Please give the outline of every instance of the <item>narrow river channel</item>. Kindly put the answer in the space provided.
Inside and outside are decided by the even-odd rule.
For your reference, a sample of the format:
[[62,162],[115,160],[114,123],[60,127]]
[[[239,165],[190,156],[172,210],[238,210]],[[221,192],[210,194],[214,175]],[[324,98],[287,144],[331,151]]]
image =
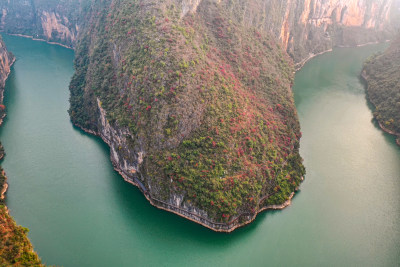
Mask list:
[[10,186],[6,202],[16,222],[30,229],[29,237],[44,263],[65,266],[322,266],[398,266],[400,259],[400,150],[392,138],[381,131],[372,120],[372,113],[365,97],[364,88],[358,77],[364,60],[385,46],[377,45],[357,48],[339,49],[311,60],[296,75],[294,93],[302,128],[301,152],[307,169],[306,179],[291,206],[282,211],[271,211],[261,214],[254,223],[231,234],[216,233],[172,214],[152,207],[135,187],[127,183],[114,171],[110,162],[108,148],[98,138],[85,134],[71,125],[67,112],[69,94],[68,85],[73,72],[73,51],[57,46],[14,36],[3,36],[7,46],[18,58],[6,85],[5,100],[8,116],[0,131],[0,138],[5,148],[6,156],[2,164],[8,175]]

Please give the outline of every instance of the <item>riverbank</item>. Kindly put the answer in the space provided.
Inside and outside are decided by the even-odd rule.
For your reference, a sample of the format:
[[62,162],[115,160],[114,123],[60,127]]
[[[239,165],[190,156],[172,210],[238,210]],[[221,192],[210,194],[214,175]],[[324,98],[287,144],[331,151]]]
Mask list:
[[[16,36],[31,39],[35,41],[45,42],[46,43],[56,45],[69,49],[73,50],[75,49],[71,46],[68,46],[61,43],[48,41],[48,40],[37,38],[34,37],[29,35],[17,34],[5,33],[6,34],[13,36]],[[2,33],[4,34],[4,32],[0,32]]]
[[[308,61],[316,57],[317,56],[322,55],[326,53],[334,51],[332,50],[334,49],[329,49],[325,51],[323,51],[321,52],[316,54],[312,53],[307,58],[296,64],[295,65],[295,70],[296,72],[300,70]],[[358,47],[362,47],[364,46],[390,42],[391,40],[388,39],[382,42],[376,41],[378,42],[368,42],[363,44],[359,44],[354,46],[335,46],[338,48],[347,48]]]
[[316,54],[312,53],[307,58],[296,64],[295,65],[295,72],[299,71],[307,62],[317,56],[322,55],[326,53],[334,51],[332,50],[334,49],[329,49],[325,51],[323,51],[321,52]]
[[[175,214],[186,219],[201,225],[213,231],[229,233],[250,223],[256,219],[257,215],[267,210],[281,210],[291,205],[291,201],[295,194],[299,188],[296,188],[296,191],[291,193],[287,200],[283,203],[279,205],[270,205],[260,208],[255,214],[241,214],[230,221],[226,223],[220,223],[214,222],[197,214],[163,201],[156,199],[149,195],[148,191],[140,181],[136,177],[132,178],[122,170],[117,161],[113,157],[111,152],[110,157],[114,170],[127,182],[137,187],[142,193],[151,205],[159,209],[167,211]],[[112,146],[111,142],[107,138],[96,132],[85,128],[77,124],[73,125],[86,133],[99,137],[110,149]],[[264,197],[260,199],[259,205],[268,198]]]
[[[374,115],[374,119],[378,122],[379,127],[385,132],[389,134],[394,136],[396,139],[396,143],[399,147],[400,145],[400,133],[398,133],[392,130],[388,129],[383,125],[381,121],[379,121]],[[366,94],[368,101],[374,106],[375,110],[377,106],[371,98],[368,93],[368,77],[366,74],[365,70],[363,70],[360,75],[360,77],[364,83],[366,88]]]
[[[9,75],[10,74],[12,65],[15,63],[16,59],[14,56],[9,66],[9,68],[5,75],[6,78],[2,82],[4,85]],[[4,88],[0,88],[0,104],[3,104],[4,96]],[[4,118],[6,117],[6,112],[4,111],[2,111],[2,114],[0,116],[0,127],[2,126]],[[0,161],[3,158],[4,154],[2,156],[1,154]]]
[[[30,241],[27,236],[28,229],[17,225],[16,223],[9,213],[9,210],[5,204],[6,194],[9,187],[5,171],[0,166],[0,244],[0,266],[9,266],[13,265],[18,266],[43,266]],[[6,82],[11,72],[11,68],[17,59],[10,53],[6,52],[6,60],[2,59],[5,65],[2,66],[4,71],[0,87],[0,104],[3,105],[4,96],[4,92],[5,88],[3,86]],[[2,126],[4,118],[7,116],[3,106],[2,107],[0,118],[0,127]],[[0,144],[1,149],[0,152],[0,160],[2,160],[5,154],[2,145]]]
[[[123,178],[127,182],[132,184],[139,188],[139,189],[150,203],[152,205],[158,208],[175,214],[217,232],[231,232],[254,221],[258,214],[263,211],[271,209],[283,209],[290,205],[290,204],[295,192],[292,192],[288,200],[280,205],[273,205],[264,207],[260,207],[260,209],[253,214],[243,214],[238,216],[226,223],[219,223],[209,220],[209,218],[199,215],[205,212],[200,211],[190,212],[191,208],[186,207],[182,208],[179,204],[173,205],[172,201],[167,202],[156,199],[151,196],[141,182],[130,173],[125,173],[119,164],[123,164],[118,161],[111,152],[110,156],[113,167]],[[107,144],[110,149],[113,145],[108,139],[108,138],[96,132],[84,128],[79,125],[74,125],[87,133],[89,133],[98,136]],[[312,55],[302,63],[303,65],[311,59],[318,55],[333,51],[331,49],[315,55]],[[368,44],[360,45],[361,46],[365,46]]]
[[[0,187],[1,188],[0,199],[2,202],[5,198],[5,195],[8,189],[7,178],[3,169],[1,169],[1,173],[0,182],[1,180]],[[12,66],[15,62],[16,60],[14,56],[5,75],[5,78],[3,82],[5,85],[5,83],[8,78],[11,71]],[[4,92],[5,88],[0,88],[0,104],[3,104],[4,96]],[[4,118],[6,117],[6,113],[4,110],[0,117],[0,127],[2,126]],[[2,148],[0,155],[0,160],[2,160],[3,159],[5,154],[3,149]]]
[[42,42],[34,42],[30,39],[9,36],[7,42],[18,58],[7,86],[5,97],[9,119],[4,122],[0,137],[8,153],[2,164],[8,175],[10,188],[6,197],[11,213],[19,223],[31,229],[29,236],[44,262],[51,265],[74,266],[124,266],[134,263],[139,266],[186,266],[249,265],[264,266],[267,258],[270,266],[317,266],[324,262],[334,262],[342,266],[395,266],[398,261],[399,229],[399,192],[400,155],[396,146],[385,137],[371,122],[372,117],[357,77],[364,59],[379,49],[373,48],[337,49],[311,61],[297,74],[293,89],[303,132],[300,150],[309,171],[299,191],[292,200],[292,205],[283,211],[262,213],[253,223],[230,234],[217,233],[171,213],[161,211],[151,206],[139,190],[126,183],[110,164],[110,153],[104,142],[73,127],[68,116],[68,82],[73,73],[72,65],[73,53],[60,47],[50,47]]
[[5,195],[7,191],[8,187],[6,174],[5,174],[4,170],[1,170],[0,173],[0,184],[1,188],[0,193],[0,203],[2,203],[5,199]]

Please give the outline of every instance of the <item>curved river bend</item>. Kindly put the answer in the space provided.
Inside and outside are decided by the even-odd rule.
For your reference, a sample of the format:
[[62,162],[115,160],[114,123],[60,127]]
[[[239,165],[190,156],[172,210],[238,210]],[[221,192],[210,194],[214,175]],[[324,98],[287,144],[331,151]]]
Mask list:
[[294,197],[292,206],[282,211],[262,213],[254,223],[231,234],[215,233],[177,216],[154,208],[147,202],[138,189],[127,183],[114,171],[110,162],[108,148],[97,138],[83,133],[71,125],[67,112],[69,92],[68,85],[73,72],[73,52],[64,48],[13,36],[3,36],[7,46],[18,57],[6,87],[5,102],[9,114],[0,132],[0,139],[3,143],[7,154],[3,164],[9,178],[8,206],[17,222],[30,229],[29,236],[44,263],[71,266],[297,266],[398,266],[400,259],[400,151],[392,138],[380,131],[372,121],[372,115],[366,100],[363,87],[358,78],[363,60],[384,46],[371,46],[353,49],[339,49],[311,60],[296,76],[294,91],[302,127],[301,153],[308,171],[300,192]]

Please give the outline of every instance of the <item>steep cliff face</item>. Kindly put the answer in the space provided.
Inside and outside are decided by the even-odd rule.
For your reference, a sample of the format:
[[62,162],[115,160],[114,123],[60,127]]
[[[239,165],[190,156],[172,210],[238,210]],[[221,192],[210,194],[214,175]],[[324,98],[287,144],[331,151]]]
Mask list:
[[[246,1],[238,0],[236,1],[228,1],[227,8],[247,27],[253,27],[272,33],[281,43],[294,60],[299,65],[311,56],[328,50],[335,46],[351,46],[384,40],[391,37],[399,23],[395,18],[395,0],[377,0],[373,1],[355,0],[346,1],[342,0],[290,0],[282,1],[274,0],[264,1],[260,0]],[[201,1],[182,1],[182,15],[195,12]]]
[[36,38],[43,39],[47,41],[60,43],[72,47],[76,40],[79,29],[79,24],[80,16],[84,13],[83,9],[87,5],[80,3],[83,1],[75,0],[58,1],[42,0],[15,0],[11,1],[0,1],[0,30],[7,33],[27,35]]
[[301,134],[290,87],[293,82],[294,67],[291,60],[272,35],[243,25],[229,10],[229,3],[210,1],[193,2],[186,12],[174,1],[164,1],[162,5],[157,1],[103,1],[96,4],[76,48],[76,72],[71,83],[71,118],[73,122],[101,136],[110,146],[112,162],[126,180],[135,184],[143,191],[152,204],[176,213],[218,231],[229,231],[254,219],[257,213],[266,208],[275,208],[285,205],[301,182],[304,171],[298,151]]
[[[244,26],[257,28],[270,33],[278,39],[299,66],[311,56],[328,50],[337,45],[350,46],[385,40],[391,36],[398,24],[398,9],[394,6],[398,0],[375,0],[371,1],[359,0],[287,0],[283,1],[277,0],[236,0],[232,1],[214,0],[215,4],[225,3],[227,9],[239,19]],[[87,17],[91,4],[97,1],[66,0],[62,1],[38,0],[15,0],[0,2],[0,30],[9,33],[22,34],[60,43],[70,46],[74,46],[79,32],[79,27]],[[178,7],[181,19],[188,14],[194,14],[203,1],[199,0],[176,0],[170,2]],[[158,2],[154,5],[164,5]]]
[[286,39],[282,39],[289,53],[294,59],[296,63],[302,63],[314,54],[320,53],[337,46],[352,46],[381,41],[391,38],[399,25],[397,20],[395,23],[392,11],[394,8],[395,0],[377,0],[373,1],[355,0],[351,1],[335,0],[326,1],[322,0],[313,1],[307,0],[299,3],[297,7],[297,11],[291,11],[287,23],[291,25],[289,34],[283,30],[281,37],[286,35]]
[[[0,90],[4,90],[5,82],[10,72],[10,68],[12,64],[14,61],[14,56],[9,52],[8,52],[6,47],[0,36]],[[0,103],[2,100],[2,96],[1,98]]]
[[[0,35],[0,125],[2,124],[3,120],[6,115],[5,110],[5,108],[3,104],[3,98],[4,88],[6,80],[7,79],[10,72],[10,68],[13,63],[15,59],[12,53],[8,52],[6,47]],[[1,143],[0,144],[0,160],[3,156],[3,149]]]
[[[1,22],[4,31],[31,35],[76,46],[75,74],[71,82],[70,114],[72,122],[99,136],[110,145],[112,163],[126,180],[137,185],[153,205],[176,213],[218,231],[230,231],[253,220],[259,211],[269,208],[278,208],[286,206],[302,181],[304,170],[298,149],[301,134],[291,90],[295,62],[299,65],[311,55],[329,50],[335,45],[358,44],[383,39],[390,29],[389,11],[392,0],[363,1],[237,0],[94,0],[84,8],[84,2],[62,1],[57,4],[36,0],[26,1],[3,2]],[[362,32],[358,38],[354,33]]]
[[[9,52],[8,52],[6,47],[0,35],[0,127],[6,114],[5,111],[5,107],[3,104],[3,96],[5,83],[8,76],[10,72],[10,68],[13,63],[15,59],[13,55]],[[0,206],[4,198],[4,194],[7,189],[7,185],[5,181],[6,179],[5,175],[3,171],[0,166],[0,173],[1,171],[0,180]],[[4,156],[4,150],[2,145],[0,142],[0,161]]]
[[[10,68],[14,61],[14,56],[9,52],[7,50],[3,41],[0,35],[0,127],[6,114],[5,111],[5,107],[3,104],[3,96],[5,83],[8,76],[10,72]],[[4,198],[4,194],[7,189],[6,179],[5,175],[3,171],[0,166],[0,206]],[[0,142],[0,161],[4,156],[4,150],[2,145]]]

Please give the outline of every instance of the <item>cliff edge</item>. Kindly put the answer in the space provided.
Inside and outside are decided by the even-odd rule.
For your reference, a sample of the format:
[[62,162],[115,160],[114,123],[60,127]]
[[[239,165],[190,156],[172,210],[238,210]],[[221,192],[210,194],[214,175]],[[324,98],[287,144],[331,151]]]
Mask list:
[[74,47],[76,52],[75,65],[76,71],[70,85],[70,116],[73,123],[87,131],[100,136],[110,147],[111,160],[125,180],[138,186],[153,205],[170,211],[217,231],[228,232],[253,220],[260,211],[270,208],[282,208],[287,206],[302,180],[305,172],[299,152],[300,128],[291,89],[295,70],[314,55],[328,51],[334,46],[359,45],[388,39],[397,26],[392,11],[394,0],[377,0],[373,1],[311,0],[233,0],[134,0],[105,0],[56,2],[35,0],[28,1],[16,0],[0,3],[0,29],[9,33],[26,35]]

